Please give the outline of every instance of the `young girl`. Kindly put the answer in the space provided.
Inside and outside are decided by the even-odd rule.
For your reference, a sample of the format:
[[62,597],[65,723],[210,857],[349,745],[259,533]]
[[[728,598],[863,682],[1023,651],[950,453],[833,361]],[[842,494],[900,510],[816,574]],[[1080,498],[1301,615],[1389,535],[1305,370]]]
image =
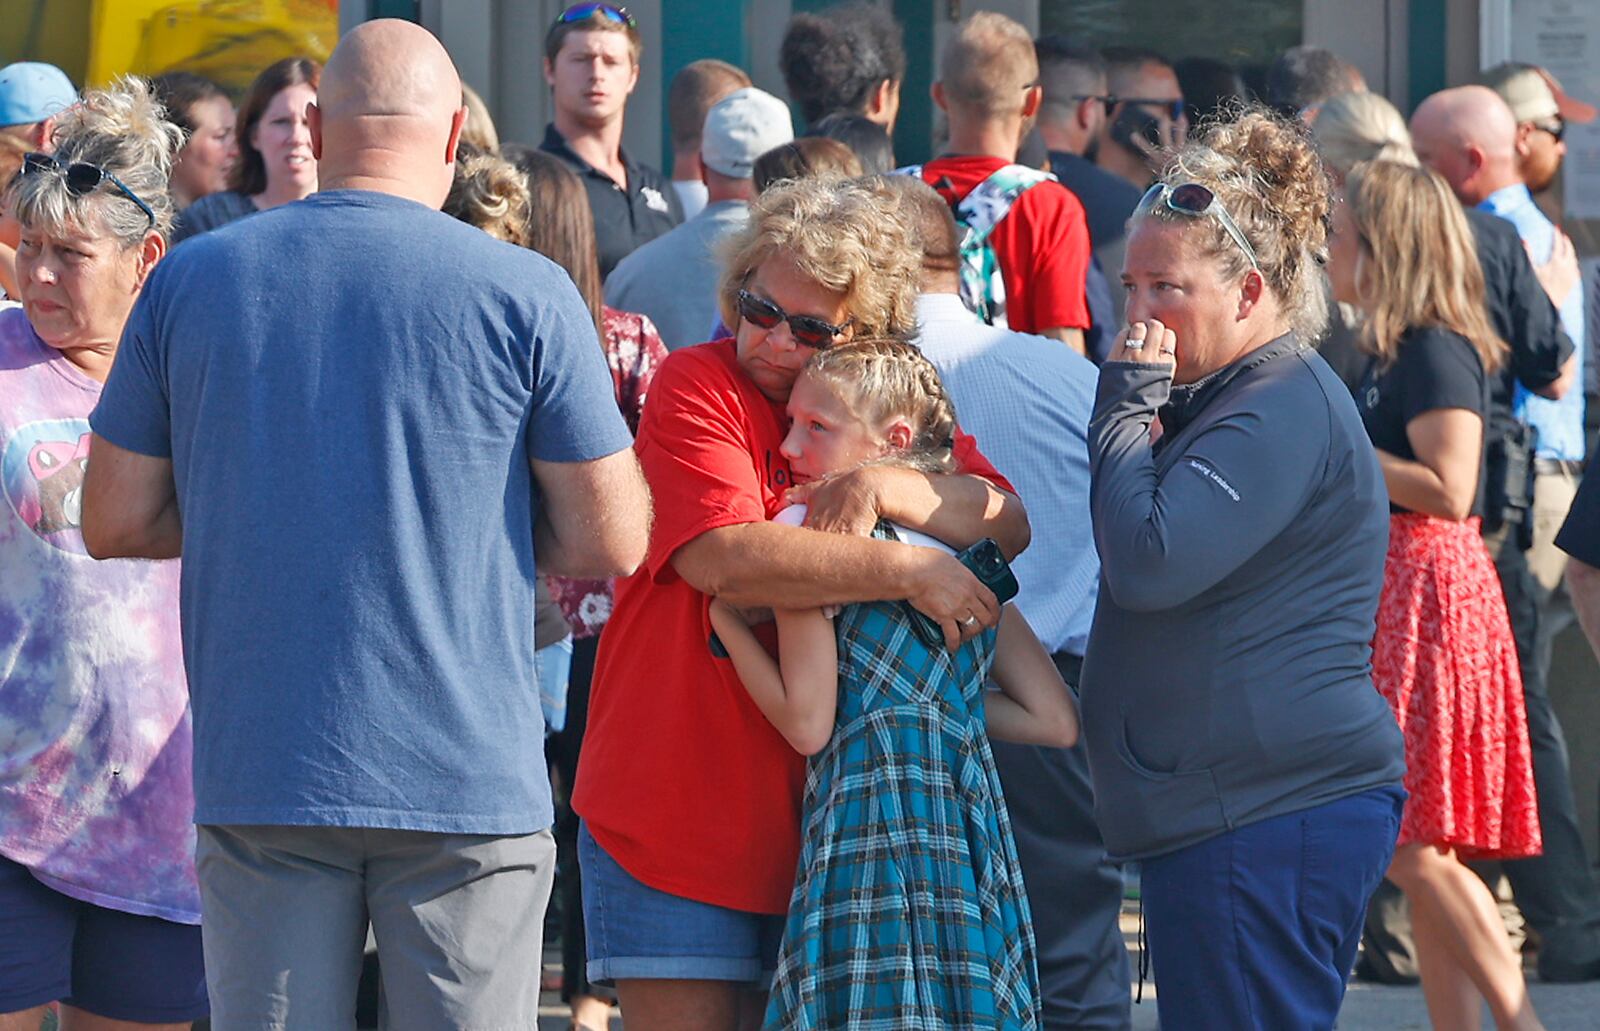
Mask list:
[[[812,756],[804,804],[804,836],[796,883],[765,1022],[768,1028],[1035,1028],[1039,993],[1030,918],[1010,827],[985,730],[1004,740],[1065,747],[1078,737],[1077,716],[1067,688],[1020,613],[1007,605],[997,631],[986,631],[954,652],[925,646],[898,600],[848,606],[834,619],[820,609],[777,611],[779,659],[769,657],[736,609],[714,600],[709,618],[754,701],[797,750]],[[794,385],[788,407],[792,427],[782,449],[797,479],[825,477],[868,462],[893,462],[932,471],[950,471],[955,414],[934,367],[913,347],[897,341],[868,340],[826,349],[813,357]],[[926,536],[881,523],[877,533],[924,546],[946,547]],[[805,513],[792,507],[777,518],[797,522]],[[990,675],[1002,691],[983,692]]]

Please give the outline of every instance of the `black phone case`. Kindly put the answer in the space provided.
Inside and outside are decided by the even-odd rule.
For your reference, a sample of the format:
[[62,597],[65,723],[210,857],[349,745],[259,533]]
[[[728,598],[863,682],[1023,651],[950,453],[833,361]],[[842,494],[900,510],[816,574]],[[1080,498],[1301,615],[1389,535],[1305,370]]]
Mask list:
[[[995,541],[986,537],[956,555],[957,560],[973,572],[976,577],[995,594],[998,604],[1003,605],[1015,597],[1020,589],[1014,574]],[[920,639],[931,649],[941,648],[944,644],[943,632],[938,623],[908,603],[904,603],[912,626]]]

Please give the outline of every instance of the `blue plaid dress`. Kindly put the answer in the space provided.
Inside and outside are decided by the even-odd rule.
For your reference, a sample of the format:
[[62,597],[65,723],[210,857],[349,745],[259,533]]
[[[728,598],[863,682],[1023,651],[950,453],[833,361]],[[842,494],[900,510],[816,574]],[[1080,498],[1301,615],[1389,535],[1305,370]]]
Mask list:
[[996,637],[990,630],[954,653],[926,648],[911,628],[899,602],[848,606],[838,617],[840,695],[833,739],[810,763],[804,803],[804,834],[795,887],[765,1019],[766,1028],[871,1031],[927,1031],[934,1029],[1031,1029],[1037,1027],[1039,990],[1030,914],[1004,801],[985,730],[982,692]]

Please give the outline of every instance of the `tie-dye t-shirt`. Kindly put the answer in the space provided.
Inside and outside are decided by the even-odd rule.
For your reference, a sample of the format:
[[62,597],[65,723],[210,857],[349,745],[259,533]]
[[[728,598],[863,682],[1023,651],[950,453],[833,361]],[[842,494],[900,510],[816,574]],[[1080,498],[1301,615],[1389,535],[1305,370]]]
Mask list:
[[90,435],[88,419],[102,388],[38,339],[19,307],[0,310],[0,576],[0,855],[29,868],[40,881],[65,894],[103,907],[191,924],[199,923],[199,902],[193,864],[191,729],[178,623],[179,562],[122,559],[98,562],[87,555],[78,525]]

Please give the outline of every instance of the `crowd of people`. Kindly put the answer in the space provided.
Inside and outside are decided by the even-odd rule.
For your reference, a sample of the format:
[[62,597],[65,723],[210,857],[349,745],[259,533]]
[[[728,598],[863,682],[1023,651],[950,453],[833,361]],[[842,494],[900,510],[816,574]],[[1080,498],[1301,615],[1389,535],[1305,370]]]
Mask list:
[[376,19],[346,33],[326,64],[289,57],[261,71],[237,111],[222,88],[185,70],[78,92],[57,68],[28,62],[0,75],[0,660],[0,1031],[34,1031],[51,1008],[69,1029],[352,1027],[369,926],[378,954],[384,1027],[533,1027],[552,897],[572,1027],[712,1031],[776,1028],[1129,1028],[1133,974],[1118,922],[1134,867],[1163,1029],[1333,1028],[1351,975],[1420,983],[1436,1028],[1540,1028],[1498,898],[1507,885],[1549,981],[1600,980],[1600,904],[1548,685],[1553,637],[1576,617],[1600,650],[1600,476],[1584,484],[1586,293],[1572,245],[1535,202],[1559,169],[1565,123],[1596,116],[1538,67],[1506,64],[1401,113],[1334,53],[1300,46],[1277,57],[1256,96],[1227,64],[1044,36],[988,11],[952,28],[931,91],[948,133],[932,160],[900,167],[893,136],[907,64],[900,28],[883,7],[856,4],[792,17],[778,56],[791,106],[723,60],[691,62],[670,83],[670,174],[636,160],[620,143],[643,36],[625,8],[580,2],[550,25],[542,54],[554,115],[538,147],[504,140],[437,40],[413,23]]

